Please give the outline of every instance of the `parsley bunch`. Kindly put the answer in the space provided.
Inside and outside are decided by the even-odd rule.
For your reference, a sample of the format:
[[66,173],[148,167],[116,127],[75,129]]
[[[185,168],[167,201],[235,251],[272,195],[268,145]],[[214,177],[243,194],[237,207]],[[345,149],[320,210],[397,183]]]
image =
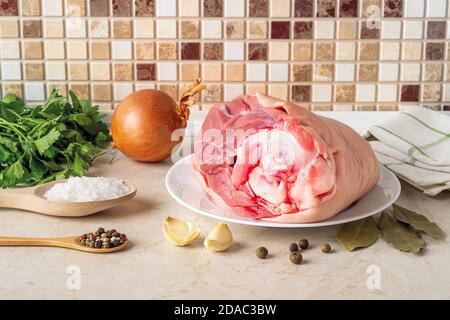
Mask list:
[[0,188],[19,186],[27,186],[39,184],[58,179],[66,178],[71,175],[82,176],[92,163],[93,157],[99,153],[102,147],[106,147],[111,139],[107,125],[102,121],[103,115],[99,114],[98,106],[92,106],[90,100],[79,100],[74,93],[70,91],[71,104],[54,89],[44,104],[33,108],[26,106],[22,100],[12,94],[7,94],[0,102]]

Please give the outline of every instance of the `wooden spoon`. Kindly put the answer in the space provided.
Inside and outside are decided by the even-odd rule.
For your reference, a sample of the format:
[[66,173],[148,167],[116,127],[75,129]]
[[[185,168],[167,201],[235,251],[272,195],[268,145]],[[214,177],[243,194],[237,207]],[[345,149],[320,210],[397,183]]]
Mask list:
[[59,247],[78,250],[93,253],[108,253],[118,251],[124,249],[128,246],[128,241],[127,241],[119,246],[110,248],[92,248],[81,244],[79,240],[79,236],[70,236],[72,237],[52,238],[33,238],[11,237],[0,237],[0,246],[44,246]]
[[0,208],[8,208],[21,209],[54,216],[73,217],[80,217],[90,215],[97,212],[102,211],[115,206],[125,201],[133,198],[136,194],[137,190],[134,185],[123,182],[128,186],[130,191],[121,197],[107,200],[79,202],[65,201],[53,201],[47,200],[43,194],[57,183],[63,183],[68,180],[58,180],[34,187],[23,188],[5,189],[0,190]]

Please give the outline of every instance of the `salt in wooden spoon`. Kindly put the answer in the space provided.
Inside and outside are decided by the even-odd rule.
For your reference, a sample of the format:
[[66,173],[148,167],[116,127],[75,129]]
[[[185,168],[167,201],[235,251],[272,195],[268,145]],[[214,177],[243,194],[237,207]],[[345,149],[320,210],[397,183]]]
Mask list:
[[109,253],[114,252],[125,249],[128,245],[128,241],[127,241],[119,246],[110,248],[92,248],[81,244],[78,236],[70,236],[72,237],[52,238],[34,238],[12,237],[0,237],[0,246],[42,246],[59,247],[78,250],[81,251],[93,253]]
[[90,215],[113,207],[133,198],[136,194],[137,189],[134,185],[124,182],[129,188],[129,192],[121,197],[107,200],[79,202],[65,201],[52,201],[48,200],[44,197],[44,193],[51,188],[54,184],[67,182],[67,180],[58,180],[37,186],[25,188],[3,189],[0,190],[0,208],[8,208],[21,209],[54,216],[71,217],[80,217]]

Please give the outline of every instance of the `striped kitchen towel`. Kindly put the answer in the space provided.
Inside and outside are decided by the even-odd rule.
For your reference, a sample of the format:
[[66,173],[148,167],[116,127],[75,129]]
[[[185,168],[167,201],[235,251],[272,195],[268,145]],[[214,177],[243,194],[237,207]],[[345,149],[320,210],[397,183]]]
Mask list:
[[436,195],[442,191],[450,189],[450,116],[422,107],[410,107],[407,111],[399,112],[383,123],[371,127],[363,134],[367,137],[373,136],[376,140],[370,142],[379,162],[391,170],[399,177],[421,190],[426,194],[432,196]]

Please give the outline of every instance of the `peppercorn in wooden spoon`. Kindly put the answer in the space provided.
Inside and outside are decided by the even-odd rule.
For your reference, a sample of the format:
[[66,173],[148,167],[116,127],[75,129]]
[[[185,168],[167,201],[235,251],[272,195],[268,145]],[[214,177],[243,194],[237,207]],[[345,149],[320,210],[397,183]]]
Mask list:
[[129,243],[127,238],[124,234],[118,233],[115,229],[106,231],[102,228],[100,228],[94,233],[85,234],[81,236],[74,236],[55,238],[35,238],[13,237],[0,237],[0,246],[42,246],[59,247],[77,250],[92,253],[110,253],[125,249]]

